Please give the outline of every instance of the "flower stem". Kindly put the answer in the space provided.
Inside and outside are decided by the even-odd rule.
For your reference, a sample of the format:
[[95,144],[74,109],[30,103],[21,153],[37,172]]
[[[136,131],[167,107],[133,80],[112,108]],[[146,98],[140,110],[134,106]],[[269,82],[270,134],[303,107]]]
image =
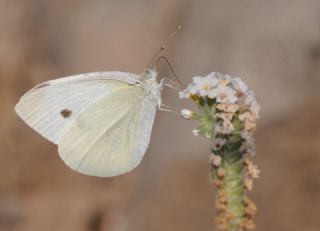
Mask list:
[[225,144],[226,148],[222,150],[221,157],[221,165],[217,168],[213,168],[213,179],[216,179],[215,183],[218,188],[217,197],[217,206],[218,214],[217,221],[220,228],[224,230],[233,231],[238,231],[243,219],[245,215],[245,207],[243,199],[245,192],[243,181],[242,172],[244,167],[242,159],[243,154],[238,150],[238,145],[235,145],[235,143],[230,137],[230,141]]
[[242,181],[241,173],[244,165],[240,162],[242,154],[236,151],[224,156],[222,163],[222,167],[225,171],[225,175],[223,179],[223,183],[225,192],[226,192],[227,204],[228,211],[231,216],[228,222],[228,231],[237,231],[242,219],[244,216],[244,206],[243,202],[244,190],[243,179]]

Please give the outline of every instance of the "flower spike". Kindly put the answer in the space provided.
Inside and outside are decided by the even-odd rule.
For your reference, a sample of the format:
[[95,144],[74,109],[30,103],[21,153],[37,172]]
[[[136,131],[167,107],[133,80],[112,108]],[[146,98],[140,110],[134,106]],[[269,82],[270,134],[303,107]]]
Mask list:
[[180,98],[184,98],[194,100],[198,111],[182,110],[182,116],[188,119],[192,119],[198,122],[198,127],[192,131],[197,136],[201,135],[212,140],[212,152],[209,159],[210,161],[212,183],[217,187],[216,206],[217,213],[216,222],[219,229],[229,231],[240,231],[251,230],[255,228],[253,219],[257,211],[255,204],[247,197],[247,193],[253,189],[253,180],[259,177],[260,171],[257,166],[253,164],[249,157],[255,155],[255,146],[253,136],[256,126],[256,121],[259,116],[260,107],[255,98],[254,94],[242,80],[238,77],[233,77],[216,72],[213,72],[204,77],[193,77],[193,82],[179,93]]

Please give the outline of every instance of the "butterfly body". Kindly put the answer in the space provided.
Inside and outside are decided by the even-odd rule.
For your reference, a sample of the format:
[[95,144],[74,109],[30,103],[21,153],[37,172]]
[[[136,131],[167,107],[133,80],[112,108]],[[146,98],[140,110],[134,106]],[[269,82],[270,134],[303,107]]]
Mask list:
[[161,97],[162,85],[156,81],[157,71],[148,68],[142,75],[122,72],[97,72],[66,77],[39,84],[22,96],[15,108],[18,115],[32,128],[50,141],[58,145],[59,155],[68,166],[77,171],[85,174],[97,176],[115,176],[130,171],[138,165],[146,151],[150,138],[152,127],[157,110],[161,105]]
[[157,77],[157,73],[155,70],[147,69],[146,70],[143,75],[142,73],[141,83],[141,87],[145,90],[146,98],[154,102],[158,105],[158,108],[160,108],[162,104],[162,99],[161,95],[162,89],[162,84],[159,84],[156,79]]

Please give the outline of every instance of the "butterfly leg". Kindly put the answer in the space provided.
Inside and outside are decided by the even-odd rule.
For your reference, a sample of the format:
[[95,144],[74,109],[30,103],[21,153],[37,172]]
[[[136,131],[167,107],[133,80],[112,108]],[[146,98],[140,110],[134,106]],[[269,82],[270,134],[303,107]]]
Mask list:
[[173,112],[170,107],[164,104],[161,104],[159,108],[159,110],[164,111]]
[[[165,86],[166,86],[173,89],[177,91],[179,91],[181,90],[181,86],[173,81],[167,78],[162,78],[160,81],[159,86],[162,91],[164,85]],[[159,104],[158,108],[159,110],[164,111],[170,112],[179,116],[181,115],[178,112],[174,111],[168,106],[162,103],[161,96],[159,99],[158,106]]]
[[166,86],[173,89],[177,91],[180,91],[181,90],[181,86],[177,83],[176,83],[170,79],[168,78],[162,78],[160,81],[160,87],[163,88],[163,86]]
[[162,104],[159,108],[159,110],[163,111],[170,112],[180,117],[181,116],[180,113],[177,112],[173,110],[168,106],[164,104]]

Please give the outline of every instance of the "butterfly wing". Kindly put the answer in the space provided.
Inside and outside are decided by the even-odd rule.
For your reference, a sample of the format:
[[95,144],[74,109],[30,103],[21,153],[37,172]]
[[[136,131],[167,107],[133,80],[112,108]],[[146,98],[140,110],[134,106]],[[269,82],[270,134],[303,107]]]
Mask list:
[[81,74],[45,82],[38,85],[22,96],[15,108],[18,115],[31,127],[47,139],[56,144],[65,131],[69,124],[73,122],[91,103],[97,101],[98,99],[111,93],[116,89],[125,86],[129,86],[138,82],[140,82],[140,76],[129,73],[121,72],[95,72],[93,73]]
[[58,145],[59,153],[64,162],[73,169],[85,174],[97,176],[115,176],[129,171],[136,167],[140,162],[147,148],[156,111],[156,104],[145,96],[145,92],[143,88],[136,86],[125,86],[114,90],[109,94],[103,97],[91,105],[74,120],[66,133],[64,133]]

